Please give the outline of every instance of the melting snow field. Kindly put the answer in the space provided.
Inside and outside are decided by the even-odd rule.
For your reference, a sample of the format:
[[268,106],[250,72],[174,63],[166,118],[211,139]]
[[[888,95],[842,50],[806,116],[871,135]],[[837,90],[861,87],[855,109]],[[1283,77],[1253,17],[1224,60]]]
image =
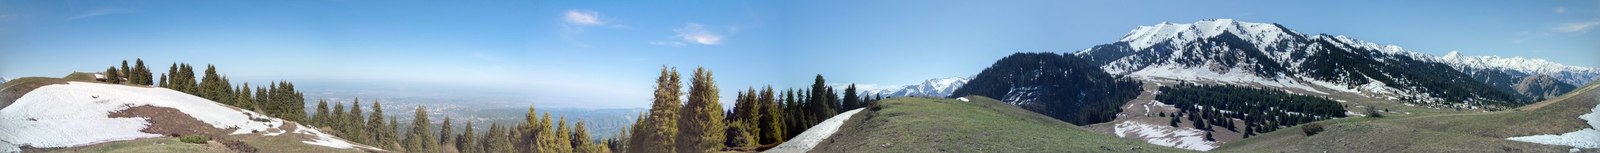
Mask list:
[[1114,133],[1119,137],[1134,137],[1146,140],[1149,143],[1164,146],[1203,151],[1211,150],[1219,146],[1213,142],[1205,141],[1204,136],[1205,132],[1196,129],[1173,127],[1165,125],[1154,125],[1131,121],[1115,124]]
[[[1558,135],[1539,135],[1516,137],[1507,138],[1508,140],[1528,142],[1553,145],[1559,145],[1570,146],[1580,148],[1600,148],[1600,130],[1595,129],[1600,127],[1600,106],[1593,107],[1590,113],[1580,115],[1579,118],[1586,121],[1590,127],[1576,131]],[[1596,100],[1600,100],[1598,96]]]
[[777,153],[801,153],[809,151],[819,143],[835,133],[842,124],[862,109],[856,109],[850,111],[844,112],[830,118],[816,125],[811,127],[794,138],[775,147],[764,152]]
[[[163,135],[146,133],[140,131],[148,126],[147,118],[110,118],[107,114],[139,106],[150,106],[172,108],[191,116],[202,122],[210,124],[215,128],[240,128],[231,134],[249,134],[253,131],[262,131],[285,124],[282,120],[268,117],[249,111],[239,110],[195,96],[164,88],[148,88],[97,83],[72,82],[61,85],[50,85],[38,88],[16,100],[12,105],[0,110],[0,152],[19,152],[21,146],[42,147],[71,147],[113,141],[155,137]],[[341,140],[333,139],[313,129],[301,127],[295,132],[318,136],[319,141],[305,143],[340,148],[349,148],[349,144]],[[250,120],[251,118],[265,118],[266,122]]]

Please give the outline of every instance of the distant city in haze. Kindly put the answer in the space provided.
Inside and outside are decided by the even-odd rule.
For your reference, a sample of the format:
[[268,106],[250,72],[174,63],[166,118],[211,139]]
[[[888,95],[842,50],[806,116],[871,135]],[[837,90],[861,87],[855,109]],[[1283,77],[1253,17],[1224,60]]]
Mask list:
[[493,103],[495,107],[521,107],[634,108],[648,107],[655,77],[664,64],[688,73],[701,66],[712,69],[728,108],[737,90],[770,85],[778,89],[809,86],[813,77],[821,73],[830,84],[858,83],[872,87],[916,84],[928,79],[971,76],[1001,58],[1016,52],[1068,53],[1116,41],[1134,28],[1167,22],[1184,23],[1216,18],[1281,24],[1307,34],[1345,35],[1441,57],[1452,50],[1470,56],[1516,56],[1544,59],[1573,66],[1600,67],[1600,31],[1600,1],[1591,0],[1533,3],[1514,1],[1242,1],[1224,4],[1207,1],[1158,2],[1066,2],[1034,1],[929,3],[870,1],[653,1],[603,2],[575,1],[389,3],[382,1],[106,1],[100,2],[0,1],[0,78],[37,76],[60,77],[75,71],[101,71],[113,61],[142,59],[162,72],[171,63],[213,64],[236,83],[264,84],[277,79],[291,80],[309,90],[333,93],[328,97],[403,98],[405,93],[455,95],[464,98],[435,101],[439,103]]

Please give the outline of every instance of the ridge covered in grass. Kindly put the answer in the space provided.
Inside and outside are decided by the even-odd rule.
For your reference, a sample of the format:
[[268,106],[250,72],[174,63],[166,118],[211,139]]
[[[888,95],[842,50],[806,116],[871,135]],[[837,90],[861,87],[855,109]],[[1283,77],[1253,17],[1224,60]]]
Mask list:
[[811,152],[1032,152],[1069,150],[1115,152],[1188,152],[1188,150],[1152,145],[1144,142],[1093,132],[1062,121],[981,96],[968,96],[969,100],[922,98],[912,97],[881,100],[878,105],[867,108],[844,123],[837,133],[819,144]]

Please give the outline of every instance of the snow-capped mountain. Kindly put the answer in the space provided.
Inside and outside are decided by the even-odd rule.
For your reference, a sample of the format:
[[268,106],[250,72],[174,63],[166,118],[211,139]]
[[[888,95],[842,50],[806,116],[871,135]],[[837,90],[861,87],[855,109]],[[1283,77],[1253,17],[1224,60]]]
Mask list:
[[1597,79],[1600,79],[1600,69],[1566,65],[1549,61],[1542,59],[1518,57],[1482,56],[1470,56],[1462,55],[1456,51],[1452,51],[1439,58],[1442,62],[1450,63],[1453,66],[1464,71],[1499,70],[1514,74],[1539,75],[1547,75],[1570,85],[1584,85]]
[[[1486,66],[1464,66],[1446,61],[1468,59],[1459,57],[1450,59],[1414,52],[1395,45],[1382,45],[1340,35],[1316,34],[1304,34],[1273,23],[1242,22],[1229,19],[1213,19],[1189,23],[1161,23],[1154,26],[1140,26],[1116,42],[1096,46],[1073,53],[1111,74],[1148,79],[1165,79],[1215,83],[1253,85],[1284,89],[1302,93],[1323,94],[1345,93],[1428,104],[1453,105],[1457,102],[1498,105],[1524,103],[1533,100],[1532,96],[1519,95],[1510,90],[1510,83],[1493,85],[1464,72],[1463,68]],[[1536,72],[1553,72],[1579,69],[1570,67],[1548,68],[1551,63],[1547,62],[1532,66],[1504,66]],[[1515,63],[1511,62],[1479,62],[1484,63]]]
[[913,85],[893,86],[888,88],[868,90],[863,91],[863,95],[873,96],[874,95],[879,95],[887,97],[906,97],[910,96],[931,97],[944,97],[948,96],[958,88],[966,84],[969,80],[969,78],[961,77],[949,77],[945,78],[940,78],[930,79],[918,84]]

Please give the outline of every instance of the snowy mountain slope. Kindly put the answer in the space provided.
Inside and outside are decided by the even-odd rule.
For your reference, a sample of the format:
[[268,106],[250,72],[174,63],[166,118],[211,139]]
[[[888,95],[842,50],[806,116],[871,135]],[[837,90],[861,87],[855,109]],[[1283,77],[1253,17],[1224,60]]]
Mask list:
[[1458,69],[1465,71],[1481,71],[1490,70],[1509,71],[1506,73],[1531,75],[1538,74],[1546,75],[1554,77],[1563,82],[1572,85],[1583,85],[1600,78],[1600,69],[1566,65],[1542,59],[1518,57],[1482,56],[1469,56],[1463,55],[1456,51],[1452,51],[1443,56],[1439,57],[1440,61],[1451,64]]
[[893,86],[888,88],[882,89],[865,90],[862,94],[865,95],[881,95],[887,97],[906,97],[910,96],[933,97],[943,97],[950,96],[954,91],[967,83],[970,79],[963,77],[949,77],[945,78],[939,78],[927,80],[919,84],[913,85]]
[[[314,129],[250,111],[237,109],[198,97],[165,88],[149,88],[86,82],[70,82],[66,84],[49,85],[37,88],[18,99],[11,105],[0,109],[0,135],[0,152],[18,152],[20,147],[50,148],[71,147],[115,141],[159,137],[177,133],[152,133],[153,129],[193,129],[187,131],[222,131],[222,135],[279,136],[291,136],[295,138],[311,137],[303,142],[305,147],[325,147],[343,149],[357,148],[371,150],[380,150],[374,148],[352,144]],[[176,110],[179,114],[143,114],[152,116],[171,115],[191,118],[210,127],[194,127],[157,124],[156,120],[167,120],[172,118],[130,117],[114,117],[144,108],[151,108]],[[285,135],[288,127],[295,127],[291,134]]]
[[1325,95],[1331,92],[1338,92],[1400,100],[1417,103],[1428,103],[1447,105],[1442,103],[1467,101],[1482,103],[1515,105],[1533,99],[1513,94],[1509,87],[1492,86],[1483,81],[1470,81],[1472,77],[1438,57],[1411,51],[1396,45],[1384,45],[1358,40],[1347,36],[1319,34],[1315,35],[1300,33],[1278,24],[1243,22],[1227,19],[1212,19],[1188,23],[1164,23],[1136,28],[1117,42],[1099,45],[1073,53],[1111,74],[1147,79],[1161,79],[1261,86],[1294,90]]

